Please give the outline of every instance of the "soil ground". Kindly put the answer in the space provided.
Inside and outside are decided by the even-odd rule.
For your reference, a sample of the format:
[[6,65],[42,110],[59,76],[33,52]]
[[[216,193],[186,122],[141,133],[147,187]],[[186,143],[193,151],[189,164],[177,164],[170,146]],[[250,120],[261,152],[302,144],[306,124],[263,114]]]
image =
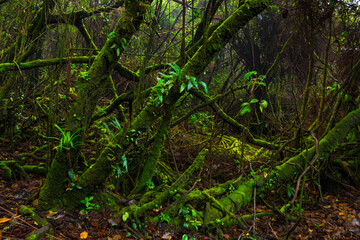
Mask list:
[[[44,214],[34,211],[40,215],[48,219],[53,231],[46,239],[81,239],[104,239],[108,240],[127,239],[183,239],[184,234],[189,238],[202,239],[285,239],[287,235],[291,230],[298,220],[290,220],[278,215],[256,219],[255,226],[251,220],[246,223],[248,228],[244,230],[237,226],[227,229],[214,229],[207,232],[200,228],[195,232],[191,232],[185,229],[168,230],[163,224],[156,226],[145,223],[141,231],[135,229],[131,226],[123,224],[122,220],[114,218],[114,214],[105,209],[97,211],[90,211],[86,214],[81,214],[80,211],[68,212],[61,211]],[[360,239],[360,199],[359,188],[349,187],[341,187],[330,193],[323,192],[317,203],[313,200],[303,203],[303,217],[288,239]],[[9,181],[5,180],[3,172],[0,170],[0,239],[24,239],[32,232],[40,228],[32,220],[19,214],[19,208],[23,205],[36,209],[38,193],[46,178],[30,175],[28,179],[19,178]],[[221,170],[221,174],[212,174],[213,178],[219,177],[223,181],[234,178],[236,171],[236,166],[232,165],[223,158],[213,158],[211,164]],[[265,201],[276,204],[280,197],[286,199],[286,194],[279,197],[279,191],[274,191],[265,197]],[[256,205],[256,212],[271,211],[259,199]],[[310,186],[306,185],[307,198],[315,197],[319,194]],[[14,160],[13,155],[2,151],[0,155],[0,161]],[[254,209],[252,204],[238,211],[243,214],[252,214]],[[36,160],[29,159],[29,163],[35,164]],[[153,216],[159,213],[154,211],[149,213]],[[4,146],[0,142],[0,150]],[[256,231],[255,236],[253,232],[254,226]],[[24,148],[22,152],[26,152],[26,146]],[[208,174],[205,168],[204,175]]]

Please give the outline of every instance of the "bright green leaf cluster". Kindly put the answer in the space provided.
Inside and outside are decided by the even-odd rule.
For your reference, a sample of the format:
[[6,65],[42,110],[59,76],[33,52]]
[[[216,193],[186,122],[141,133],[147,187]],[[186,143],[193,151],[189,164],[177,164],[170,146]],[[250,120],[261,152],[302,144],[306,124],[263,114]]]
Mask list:
[[84,128],[79,129],[75,132],[72,135],[70,132],[66,132],[66,133],[56,124],[53,125],[61,132],[62,136],[60,139],[55,137],[48,137],[57,140],[60,142],[58,146],[56,147],[55,147],[58,151],[62,151],[63,149],[68,150],[75,148],[78,146],[82,145],[82,141],[76,142],[75,139],[81,135],[77,133]]
[[188,81],[187,83],[183,83],[180,88],[180,93],[181,93],[186,89],[188,91],[193,87],[198,88],[198,84],[202,85],[206,94],[208,94],[208,89],[206,83],[205,83],[201,81],[197,82],[196,79],[196,77],[192,76],[190,77],[186,75],[187,76],[185,76]]

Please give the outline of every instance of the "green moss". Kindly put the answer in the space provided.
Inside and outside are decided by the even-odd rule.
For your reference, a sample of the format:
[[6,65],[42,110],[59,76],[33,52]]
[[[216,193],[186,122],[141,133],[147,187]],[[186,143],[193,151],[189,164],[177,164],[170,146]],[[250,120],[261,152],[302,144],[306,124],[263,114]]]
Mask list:
[[66,187],[67,182],[66,181],[68,170],[71,168],[69,167],[65,152],[57,152],[55,156],[45,182],[40,192],[39,199],[39,203],[38,207],[40,211],[45,211],[49,210],[59,204]]

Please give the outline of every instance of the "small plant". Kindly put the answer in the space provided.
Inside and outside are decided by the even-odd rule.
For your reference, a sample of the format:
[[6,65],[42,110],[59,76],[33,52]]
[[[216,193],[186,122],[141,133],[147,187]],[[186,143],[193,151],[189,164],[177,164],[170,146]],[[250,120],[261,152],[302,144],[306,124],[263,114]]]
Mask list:
[[86,72],[82,72],[81,74],[80,72],[80,77],[87,81],[90,81],[91,79],[88,75],[88,73]]
[[126,137],[127,141],[135,143],[136,146],[138,144],[137,139],[138,136],[141,135],[141,131],[136,131],[135,129],[131,129],[130,132],[131,132],[129,136],[128,134]]
[[[261,100],[260,102],[259,100],[255,98],[251,98],[249,102],[246,102],[242,103],[240,113],[240,115],[244,115],[249,112],[251,112],[251,104],[257,103],[259,102],[259,108],[262,113],[263,111],[263,109],[268,107],[268,102],[265,100]],[[251,92],[253,92],[255,86],[258,85],[266,86],[266,83],[262,80],[266,79],[264,75],[260,75],[259,77],[255,78],[250,78],[252,79],[248,82],[248,86],[252,88]],[[255,71],[251,71],[253,72],[249,72],[245,75],[244,79],[245,83],[252,75],[256,75],[258,73]]]
[[191,211],[187,208],[183,206],[182,206],[180,210],[179,211],[179,215],[184,217],[185,221],[183,225],[185,228],[189,228],[191,225],[194,229],[198,230],[198,226],[201,226],[202,223],[199,221],[197,221],[197,213],[195,209],[192,209]]
[[231,194],[234,190],[235,192],[235,187],[231,184],[230,184],[229,188],[228,188]]
[[295,189],[288,184],[287,185],[287,194],[290,199],[292,196],[294,196],[295,190]]
[[169,223],[171,219],[169,215],[168,217],[168,215],[163,213],[162,211],[160,214],[160,219],[162,222],[166,222]]
[[197,82],[195,77],[192,76],[190,77],[186,75],[185,77],[188,81],[187,83],[183,83],[180,88],[180,93],[181,93],[186,89],[188,91],[193,87],[198,88],[198,84],[202,85],[206,94],[208,94],[208,89],[206,83],[205,83],[201,81]]
[[[111,165],[112,169],[112,175],[117,177],[118,179],[123,173],[127,173],[128,171],[127,159],[125,155],[122,155],[121,160],[121,165],[123,166],[123,170],[120,166],[120,164],[115,165]],[[109,157],[111,159],[113,158],[110,154]]]
[[81,210],[80,213],[84,214],[88,214],[89,209],[90,210],[95,210],[93,209],[97,210],[101,207],[100,206],[91,202],[94,198],[94,196],[89,196],[91,197],[85,197],[85,199],[80,201],[82,202],[81,203],[85,204],[86,208]]
[[127,220],[130,216],[128,212],[125,212],[122,217],[122,219],[125,223]]
[[83,144],[81,141],[76,142],[75,139],[81,135],[77,133],[83,129],[84,128],[79,129],[75,132],[72,135],[69,131],[65,133],[57,124],[54,124],[55,127],[61,132],[62,136],[60,139],[55,137],[48,137],[57,140],[60,142],[58,146],[57,146],[54,148],[58,150],[56,151],[62,151],[63,149],[68,150],[75,148]]
[[155,187],[155,186],[154,182],[150,179],[148,181],[147,179],[146,185],[148,189],[154,189]]
[[204,133],[208,132],[212,125],[211,119],[214,117],[210,115],[209,116],[208,112],[199,112],[201,113],[193,114],[191,115],[189,119],[190,125],[191,125],[199,132]]
[[151,96],[152,100],[153,98],[157,106],[160,106],[163,102],[163,98],[168,95],[169,91],[172,87],[174,85],[174,81],[178,78],[181,78],[181,69],[178,65],[174,64],[169,64],[169,66],[174,70],[169,72],[169,75],[161,73],[159,74],[163,77],[157,77],[158,82],[156,86],[154,86],[155,93],[156,94]]
[[293,207],[291,210],[291,211],[295,211],[299,213],[300,215],[304,210],[301,206],[300,204],[297,204],[294,206]]
[[[155,94],[152,94],[151,98],[156,104],[156,106],[160,106],[163,102],[164,100],[164,96],[167,96],[170,90],[174,84],[176,79],[181,79],[182,75],[182,73],[181,69],[178,65],[174,63],[175,64],[169,64],[173,71],[169,71],[169,74],[166,74],[160,73],[161,77],[157,77],[157,79],[158,83],[152,88],[155,90]],[[198,82],[196,81],[196,77],[191,77],[186,75],[185,77],[187,81],[186,83],[182,83],[180,87],[180,93],[184,92],[186,90],[184,89],[189,90],[193,87],[194,87],[198,88],[198,84],[202,85],[206,94],[208,91],[206,84],[203,82]]]
[[122,129],[121,125],[120,124],[120,123],[116,117],[115,116],[111,123],[118,131],[121,131]]
[[192,237],[188,238],[190,237],[186,234],[185,234],[182,236],[182,240],[194,240],[197,238]]
[[83,188],[77,184],[78,176],[74,173],[72,169],[71,168],[68,172],[68,175],[70,177],[65,179],[67,180],[64,180],[69,182],[66,191],[70,191],[74,189],[74,188],[81,189]]

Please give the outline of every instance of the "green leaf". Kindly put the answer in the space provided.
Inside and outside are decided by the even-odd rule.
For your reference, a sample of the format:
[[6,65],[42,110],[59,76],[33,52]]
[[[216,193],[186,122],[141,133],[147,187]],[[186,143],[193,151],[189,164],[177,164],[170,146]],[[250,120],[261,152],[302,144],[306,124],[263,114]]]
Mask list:
[[196,77],[191,77],[191,82],[193,85],[194,86],[197,88],[198,88],[198,83],[196,81]]
[[129,213],[127,212],[125,212],[122,217],[122,219],[125,223],[129,217]]
[[250,102],[251,103],[255,103],[259,101],[258,99],[254,98],[255,99],[251,99]]
[[250,71],[252,72],[247,72],[249,73],[245,74],[244,80],[246,81],[250,76],[255,75],[258,73],[255,71]]
[[205,93],[208,94],[208,89],[206,83],[202,81],[200,81],[199,84],[201,84],[203,86],[204,90]]
[[163,101],[163,95],[158,93],[157,95],[160,102],[161,104]]
[[125,172],[129,172],[128,171],[127,159],[125,155],[122,155],[122,160],[123,162],[122,163],[125,168]]
[[116,33],[114,32],[110,32],[108,36],[109,36],[110,39],[114,37],[115,37]]
[[170,66],[174,69],[172,70],[176,70],[174,71],[179,74],[181,73],[181,68],[175,63],[170,63],[169,66]]
[[153,7],[150,7],[150,11],[152,16],[155,16],[155,11]]
[[53,125],[61,132],[64,137],[65,135],[65,134],[63,130],[56,124]]
[[245,102],[241,104],[241,108],[242,107],[249,105],[249,103],[247,102]]
[[189,235],[185,234],[182,236],[182,240],[188,240],[188,236]]
[[197,216],[196,210],[192,209],[192,215],[195,219]]
[[260,103],[260,105],[264,107],[265,108],[267,108],[268,104],[269,103],[265,100],[262,100]]
[[118,58],[120,55],[120,49],[118,48],[117,47],[116,51]]
[[240,115],[244,115],[249,112],[251,112],[251,110],[250,105],[246,105],[248,106],[243,107],[240,112]]
[[193,85],[190,80],[187,85],[187,90],[189,91],[193,86]]
[[169,79],[173,78],[173,76],[171,75],[164,74],[162,73],[158,73],[164,77],[164,78]]
[[126,45],[127,42],[125,38],[122,38],[121,41],[122,48],[125,49]]

